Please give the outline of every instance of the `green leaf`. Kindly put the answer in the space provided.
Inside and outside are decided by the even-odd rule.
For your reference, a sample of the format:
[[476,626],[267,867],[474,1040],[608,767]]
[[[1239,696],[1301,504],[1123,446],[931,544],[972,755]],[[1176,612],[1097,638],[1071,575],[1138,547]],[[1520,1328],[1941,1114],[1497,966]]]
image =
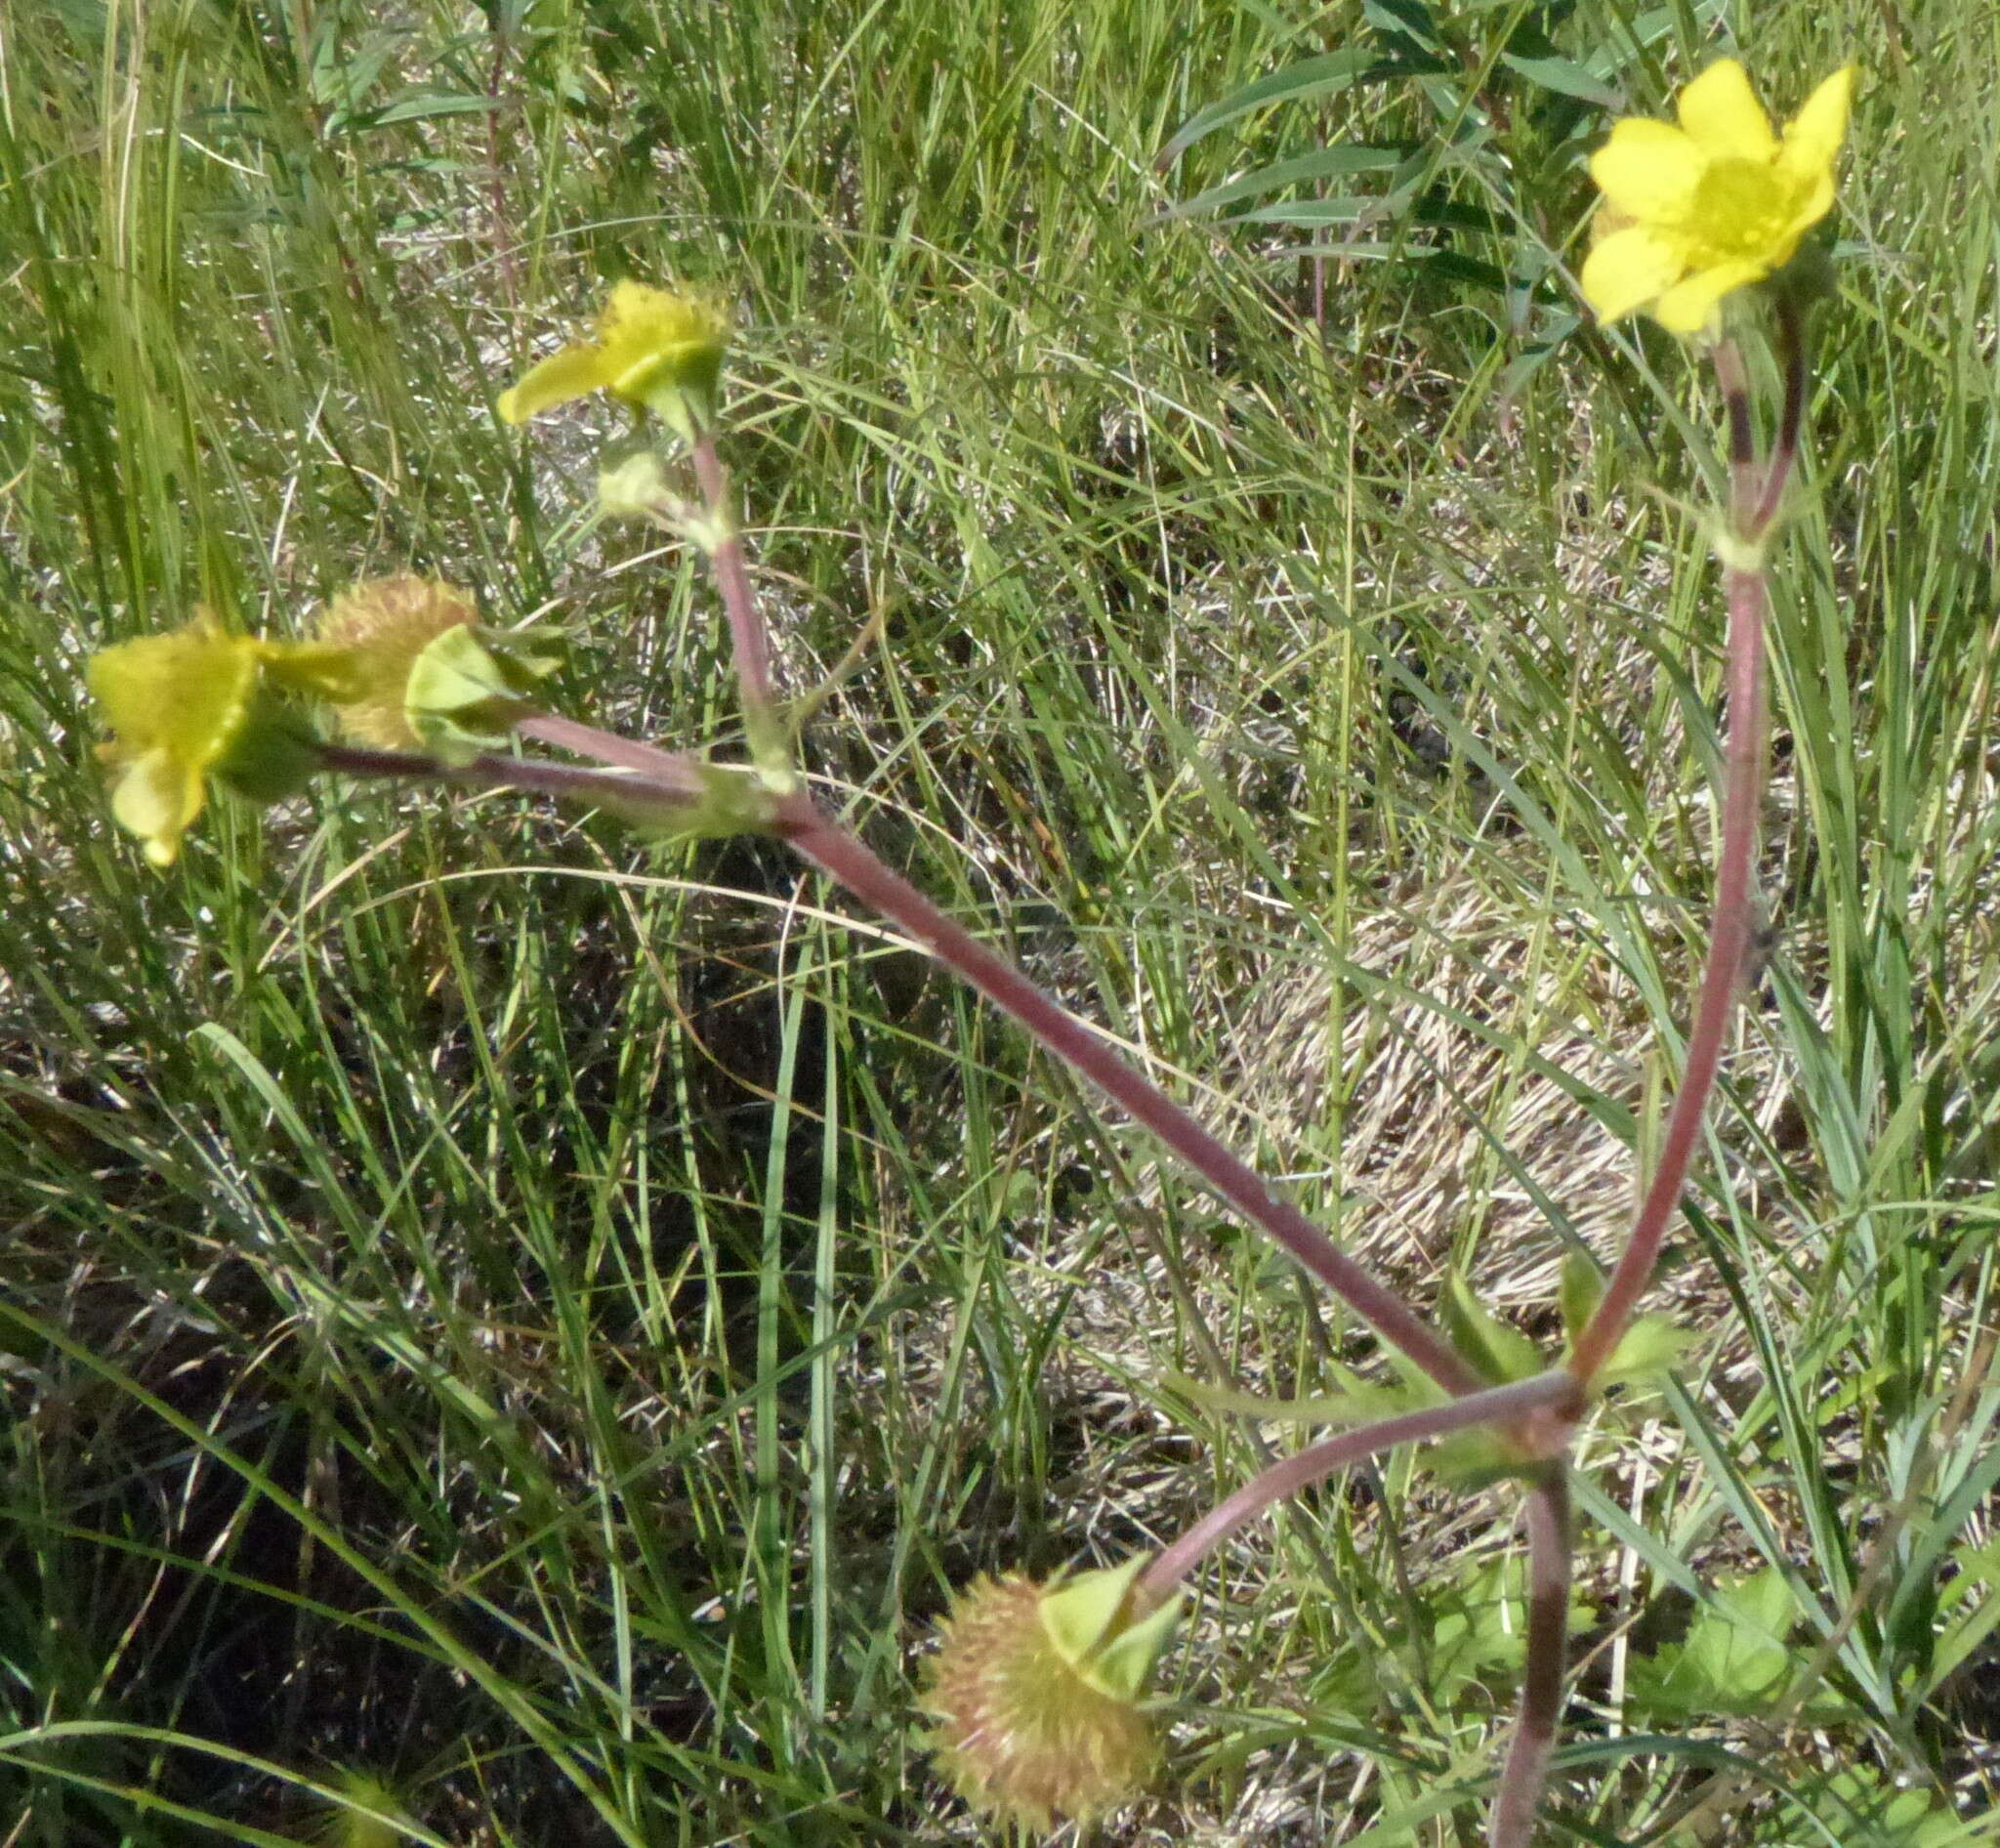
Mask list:
[[1624,101],[1618,92],[1582,65],[1559,56],[1524,56],[1509,52],[1502,54],[1500,62],[1535,87],[1607,108],[1623,108]]
[[1154,223],[1202,215],[1237,201],[1272,192],[1283,187],[1365,172],[1393,170],[1411,155],[1408,145],[1343,144],[1270,165],[1215,187],[1169,207],[1156,216]]
[[419,92],[404,96],[368,115],[364,126],[380,127],[401,122],[447,116],[491,112],[500,105],[495,100],[484,96]]
[[1190,117],[1163,147],[1154,164],[1163,170],[1194,142],[1226,124],[1262,107],[1334,94],[1357,84],[1377,83],[1394,77],[1443,73],[1451,67],[1440,59],[1386,59],[1373,46],[1351,46],[1285,66],[1259,79]]
[[1637,1318],[1627,1328],[1598,1376],[1601,1384],[1655,1378],[1671,1370],[1693,1343],[1695,1336],[1664,1316],[1649,1315]]
[[1588,1323],[1604,1294],[1604,1281],[1596,1263],[1583,1251],[1572,1249],[1565,1254],[1561,1270],[1559,1297],[1563,1327],[1572,1345]]
[[1345,1387],[1340,1393],[1293,1400],[1271,1400],[1256,1394],[1217,1386],[1173,1370],[1160,1376],[1159,1386],[1204,1410],[1223,1415],[1246,1417],[1265,1421],[1350,1426],[1418,1410],[1441,1402],[1443,1395],[1427,1376],[1419,1375],[1420,1384],[1392,1387],[1366,1383],[1344,1368],[1330,1369]]
[[1364,0],[1363,18],[1382,39],[1393,45],[1398,41],[1432,57],[1442,57],[1445,51],[1434,16],[1422,0]]
[[1736,1585],[1716,1591],[1696,1616],[1684,1641],[1661,1649],[1653,1659],[1634,1664],[1634,1692],[1662,1713],[1754,1713],[1766,1710],[1783,1685],[1792,1658],[1785,1638],[1796,1617],[1795,1601],[1781,1572],[1769,1567]]
[[1226,223],[1240,225],[1271,225],[1307,227],[1354,223],[1383,216],[1388,202],[1382,197],[1370,195],[1344,195],[1331,198],[1303,200],[1268,205],[1231,216]]
[[1447,1275],[1439,1301],[1439,1312],[1447,1336],[1461,1355],[1482,1377],[1496,1384],[1531,1377],[1545,1369],[1542,1357],[1531,1342],[1515,1329],[1490,1315],[1478,1300],[1460,1273],[1454,1270]]

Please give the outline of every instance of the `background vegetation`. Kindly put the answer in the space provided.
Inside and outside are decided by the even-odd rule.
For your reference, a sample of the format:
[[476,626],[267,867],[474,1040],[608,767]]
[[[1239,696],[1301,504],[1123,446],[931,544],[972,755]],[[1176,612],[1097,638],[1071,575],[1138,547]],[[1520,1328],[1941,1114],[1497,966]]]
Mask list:
[[[1440,155],[1400,262],[1283,224],[1158,215],[1230,176],[1330,144],[1436,134],[1438,84],[1361,88],[1243,114],[1154,170],[1177,127],[1263,73],[1408,20],[1412,8],[1134,0],[495,0],[484,11],[424,1],[46,0],[0,17],[0,1842],[28,1845],[292,1840],[334,1821],[352,1842],[760,1844],[968,1838],[912,1749],[915,1664],[952,1584],[1146,1545],[1293,1439],[1215,1389],[1310,1396],[1367,1349],[1290,1275],[972,1004],[762,847],[647,854],[612,827],[496,798],[443,805],[333,787],[270,819],[221,812],[164,878],[110,830],[81,694],[83,653],[209,607],[288,633],[353,576],[413,566],[470,585],[494,621],[562,621],[571,707],[678,743],[729,736],[729,680],[716,609],[689,556],[584,519],[604,406],[516,436],[490,399],[624,273],[713,282],[740,309],[733,462],[799,686],[884,610],[887,642],[817,730],[814,761],[877,842],[1230,1126],[1328,1225],[1426,1298],[1455,1263],[1530,1334],[1549,1335],[1562,1250],[1617,1238],[1664,1084],[1705,902],[1719,611],[1671,416],[1707,413],[1669,345],[1578,337],[1521,366],[1555,309],[1495,284],[1477,221],[1560,251],[1581,231],[1596,105],[1479,161]],[[1849,56],[1864,65],[1815,411],[1816,478],[1780,567],[1770,949],[1681,1259],[1661,1288],[1696,1335],[1676,1387],[1610,1410],[1588,1449],[1586,1634],[1551,1840],[1649,1842],[1724,1771],[1748,1780],[1685,1838],[1936,1847],[1992,1836],[1994,1350],[1996,376],[2000,18],[1942,0],[1577,5],[1533,20],[1641,112],[1717,50],[1737,48],[1780,110]],[[1160,1790],[1103,1840],[1469,1843],[1518,1657],[1506,1500],[1453,1499],[1404,1463],[1336,1484],[1213,1569],[1171,1681]],[[1435,19],[1467,41],[1530,13],[1453,0]]]

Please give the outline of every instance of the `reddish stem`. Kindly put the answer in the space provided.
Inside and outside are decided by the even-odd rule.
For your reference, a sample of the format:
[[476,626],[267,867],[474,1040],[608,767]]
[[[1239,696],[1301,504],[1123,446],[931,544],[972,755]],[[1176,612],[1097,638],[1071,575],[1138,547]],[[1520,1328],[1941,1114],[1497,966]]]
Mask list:
[[321,768],[354,777],[383,777],[493,789],[515,789],[581,801],[630,806],[649,803],[671,811],[703,800],[708,790],[700,777],[684,774],[694,767],[686,759],[673,774],[654,771],[639,777],[527,759],[482,754],[462,765],[447,766],[427,755],[321,742],[314,748]]
[[1280,1460],[1224,1500],[1154,1558],[1135,1583],[1135,1599],[1142,1610],[1162,1602],[1216,1546],[1271,1505],[1290,1498],[1336,1470],[1397,1446],[1436,1439],[1481,1423],[1506,1428],[1552,1411],[1570,1425],[1581,1412],[1584,1400],[1574,1376],[1560,1370],[1459,1397],[1449,1402],[1366,1424],[1322,1441]]
[[1765,759],[1762,626],[1766,587],[1761,573],[1730,569],[1727,574],[1729,614],[1729,727],[1722,855],[1718,871],[1714,927],[1680,1087],[1669,1113],[1657,1165],[1643,1197],[1631,1239],[1588,1325],[1578,1339],[1569,1365],[1576,1376],[1588,1382],[1610,1357],[1651,1277],[1681,1196],[1719,1068],[1752,934],[1753,893]]
[[1565,1465],[1555,1461],[1533,1485],[1524,1506],[1530,1555],[1525,1663],[1519,1713],[1488,1825],[1488,1848],[1527,1848],[1533,1836],[1563,1701],[1571,1573],[1569,1491]]
[[882,861],[852,833],[820,813],[801,792],[778,801],[774,830],[802,855],[910,937],[1147,1127],[1217,1192],[1454,1396],[1476,1392],[1484,1384],[1460,1356],[1391,1290],[1344,1253],[1298,1207],[1272,1194],[1259,1175],[1077,1019],[1034,985],[1013,965],[990,950]]
[[768,636],[750,581],[742,543],[729,506],[728,482],[711,435],[704,432],[692,441],[691,457],[701,494],[720,531],[709,554],[730,629],[733,655],[745,709],[745,720],[754,744],[770,727],[772,694]]
[[[1657,1166],[1643,1197],[1633,1233],[1596,1311],[1578,1340],[1568,1365],[1580,1380],[1590,1381],[1611,1356],[1651,1278],[1688,1172],[1719,1068],[1753,933],[1755,874],[1766,760],[1764,628],[1769,590],[1761,563],[1728,565],[1728,731],[1722,846],[1717,876],[1714,923],[1681,1084],[1668,1115]],[[1729,417],[1734,542],[1748,551],[1762,545],[1797,452],[1807,382],[1803,347],[1795,315],[1781,322],[1786,354],[1786,398],[1777,445],[1761,487],[1757,476],[1748,384],[1738,353],[1730,342],[1719,343],[1714,356]]]
[[671,752],[554,714],[537,714],[519,720],[515,728],[521,735],[662,780],[670,786],[699,795],[705,788],[697,761],[683,754]]

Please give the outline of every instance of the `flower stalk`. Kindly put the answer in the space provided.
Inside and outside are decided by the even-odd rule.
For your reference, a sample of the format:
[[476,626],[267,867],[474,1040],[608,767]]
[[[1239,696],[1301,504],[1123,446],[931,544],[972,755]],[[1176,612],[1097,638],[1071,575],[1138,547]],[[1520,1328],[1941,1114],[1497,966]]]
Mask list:
[[1540,1414],[1556,1413],[1562,1424],[1573,1424],[1584,1407],[1575,1377],[1558,1369],[1343,1431],[1285,1457],[1234,1491],[1163,1549],[1141,1574],[1135,1589],[1145,1601],[1156,1603],[1168,1598],[1214,1549],[1258,1516],[1336,1471],[1405,1444],[1426,1442],[1479,1426],[1512,1428]]
[[1593,1316],[1575,1342],[1568,1365],[1580,1381],[1591,1382],[1610,1357],[1650,1281],[1682,1197],[1737,1002],[1756,922],[1756,866],[1767,758],[1765,639],[1768,588],[1763,553],[1798,452],[1809,378],[1798,313],[1787,305],[1780,319],[1785,380],[1778,441],[1760,481],[1749,385],[1734,342],[1720,341],[1713,352],[1730,434],[1731,539],[1724,573],[1728,607],[1725,784],[1713,924],[1679,1089],[1669,1110],[1658,1160],[1642,1197],[1634,1229]]

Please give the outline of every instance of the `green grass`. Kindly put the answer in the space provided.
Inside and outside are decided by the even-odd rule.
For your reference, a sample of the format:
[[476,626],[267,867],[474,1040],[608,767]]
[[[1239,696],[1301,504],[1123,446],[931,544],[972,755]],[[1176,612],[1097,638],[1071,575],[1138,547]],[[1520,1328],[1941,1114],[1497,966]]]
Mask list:
[[[1246,117],[1156,179],[1155,151],[1197,109],[1354,21],[1225,5],[536,3],[502,45],[471,9],[61,4],[0,41],[0,1211],[8,1290],[0,1305],[0,1841],[26,1845],[298,1840],[376,1777],[423,1842],[776,1844],[969,1836],[912,1745],[919,1657],[948,1591],[978,1572],[1112,1557],[1166,1534],[1288,1438],[1191,1404],[1164,1375],[1310,1395],[1353,1331],[1017,1037],[763,846],[645,853],[612,827],[510,799],[436,801],[328,788],[269,818],[215,812],[166,878],[111,832],[80,683],[85,651],[211,608],[285,634],[354,576],[413,565],[470,585],[493,618],[567,624],[566,708],[680,743],[732,735],[719,612],[691,559],[582,521],[605,408],[508,434],[490,399],[625,272],[711,280],[741,308],[730,460],[800,687],[886,609],[887,645],[820,722],[812,755],[880,847],[1237,1131],[1325,1222],[1426,1298],[1454,1260],[1542,1336],[1564,1242],[1613,1239],[1673,1063],[1705,903],[1720,611],[1680,460],[1671,412],[1705,417],[1673,352],[1564,349],[1503,416],[1490,308],[1377,267],[1333,276],[1322,342],[1296,258],[1212,224],[1145,225],[1156,208],[1394,104]],[[1756,1794],[1708,1840],[1934,1847],[1991,1836],[1993,1386],[1995,682],[2000,39],[1979,9],[1783,4],[1743,15],[1745,61],[1785,106],[1847,55],[1868,70],[1847,165],[1843,296],[1823,321],[1812,481],[1778,565],[1771,974],[1739,1040],[1694,1221],[1658,1294],[1702,1336],[1668,1397],[1610,1416],[1587,1448],[1585,1654],[1548,1839],[1646,1842],[1718,1766],[1749,1770]],[[1471,1843],[1514,1673],[1505,1497],[1461,1503],[1396,1458],[1231,1547],[1170,1663],[1166,1773],[1106,1839]],[[1757,1643],[1719,1591],[1771,1565],[1791,1592],[1779,1675],[1729,1705]],[[1634,77],[1652,111],[1701,42],[1691,10]],[[1600,43],[1612,10],[1585,0],[1562,40]],[[1586,207],[1576,173],[1543,203],[1561,231]]]

